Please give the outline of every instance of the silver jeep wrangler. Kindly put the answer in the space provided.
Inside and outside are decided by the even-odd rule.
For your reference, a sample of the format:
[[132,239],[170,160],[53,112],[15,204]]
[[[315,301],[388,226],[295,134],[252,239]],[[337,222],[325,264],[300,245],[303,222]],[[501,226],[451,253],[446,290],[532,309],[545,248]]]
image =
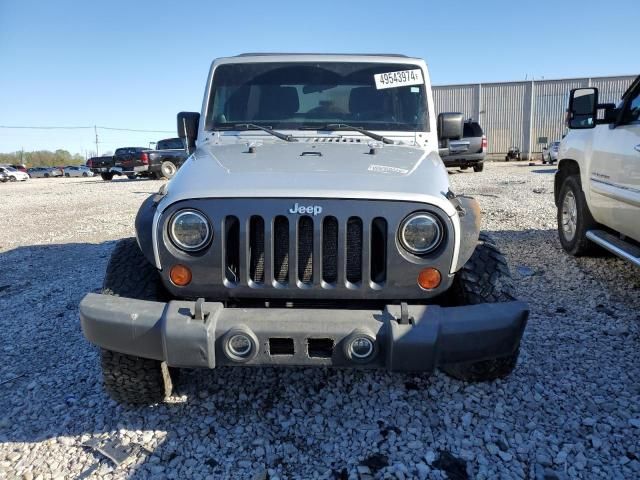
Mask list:
[[116,400],[134,403],[158,402],[171,391],[173,374],[180,368],[234,366],[327,366],[431,372],[437,367],[457,378],[469,381],[496,379],[514,370],[528,314],[527,304],[515,301],[506,260],[488,236],[479,233],[480,217],[477,201],[452,193],[439,152],[462,135],[462,114],[444,112],[436,119],[428,70],[423,60],[392,55],[247,54],[212,62],[201,112],[178,114],[178,132],[188,145],[190,157],[167,186],[143,202],[136,219],[136,238],[119,241],[109,262],[102,294],[87,294],[79,308],[85,338],[100,347],[105,388]]

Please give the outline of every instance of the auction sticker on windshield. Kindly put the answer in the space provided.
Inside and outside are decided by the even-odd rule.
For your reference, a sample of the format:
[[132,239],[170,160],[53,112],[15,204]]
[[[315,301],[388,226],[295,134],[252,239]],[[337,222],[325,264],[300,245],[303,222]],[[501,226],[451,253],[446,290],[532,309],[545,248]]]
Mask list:
[[376,83],[376,89],[382,89],[393,88],[412,85],[419,85],[424,83],[421,70],[419,69],[415,69],[411,70],[407,70],[383,73],[374,75],[375,85]]

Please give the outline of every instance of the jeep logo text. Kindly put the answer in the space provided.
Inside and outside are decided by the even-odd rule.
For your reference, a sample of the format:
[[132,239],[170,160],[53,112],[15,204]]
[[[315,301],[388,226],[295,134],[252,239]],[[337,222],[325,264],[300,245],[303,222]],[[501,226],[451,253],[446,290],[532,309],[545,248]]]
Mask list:
[[322,207],[317,205],[302,206],[297,203],[295,203],[293,207],[289,209],[289,213],[294,214],[311,214],[315,216],[322,213]]

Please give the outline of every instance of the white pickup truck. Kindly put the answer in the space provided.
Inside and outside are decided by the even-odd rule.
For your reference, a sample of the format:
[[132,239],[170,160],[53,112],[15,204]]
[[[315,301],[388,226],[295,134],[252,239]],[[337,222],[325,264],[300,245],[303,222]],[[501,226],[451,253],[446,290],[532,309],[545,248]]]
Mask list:
[[640,75],[624,93],[618,105],[598,103],[598,90],[594,88],[580,88],[571,91],[567,121],[570,131],[561,143],[558,155],[559,160],[554,189],[560,242],[567,252],[576,256],[589,254],[597,245],[640,267]]

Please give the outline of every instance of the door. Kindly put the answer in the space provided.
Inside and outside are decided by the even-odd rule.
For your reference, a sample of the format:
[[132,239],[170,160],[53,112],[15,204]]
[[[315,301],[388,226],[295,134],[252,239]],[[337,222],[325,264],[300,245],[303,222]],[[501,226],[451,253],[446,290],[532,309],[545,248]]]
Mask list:
[[590,176],[590,187],[592,212],[596,220],[613,229],[640,242],[640,82],[634,90],[627,95],[623,102],[623,110],[620,123],[614,126],[600,125],[595,128]]

